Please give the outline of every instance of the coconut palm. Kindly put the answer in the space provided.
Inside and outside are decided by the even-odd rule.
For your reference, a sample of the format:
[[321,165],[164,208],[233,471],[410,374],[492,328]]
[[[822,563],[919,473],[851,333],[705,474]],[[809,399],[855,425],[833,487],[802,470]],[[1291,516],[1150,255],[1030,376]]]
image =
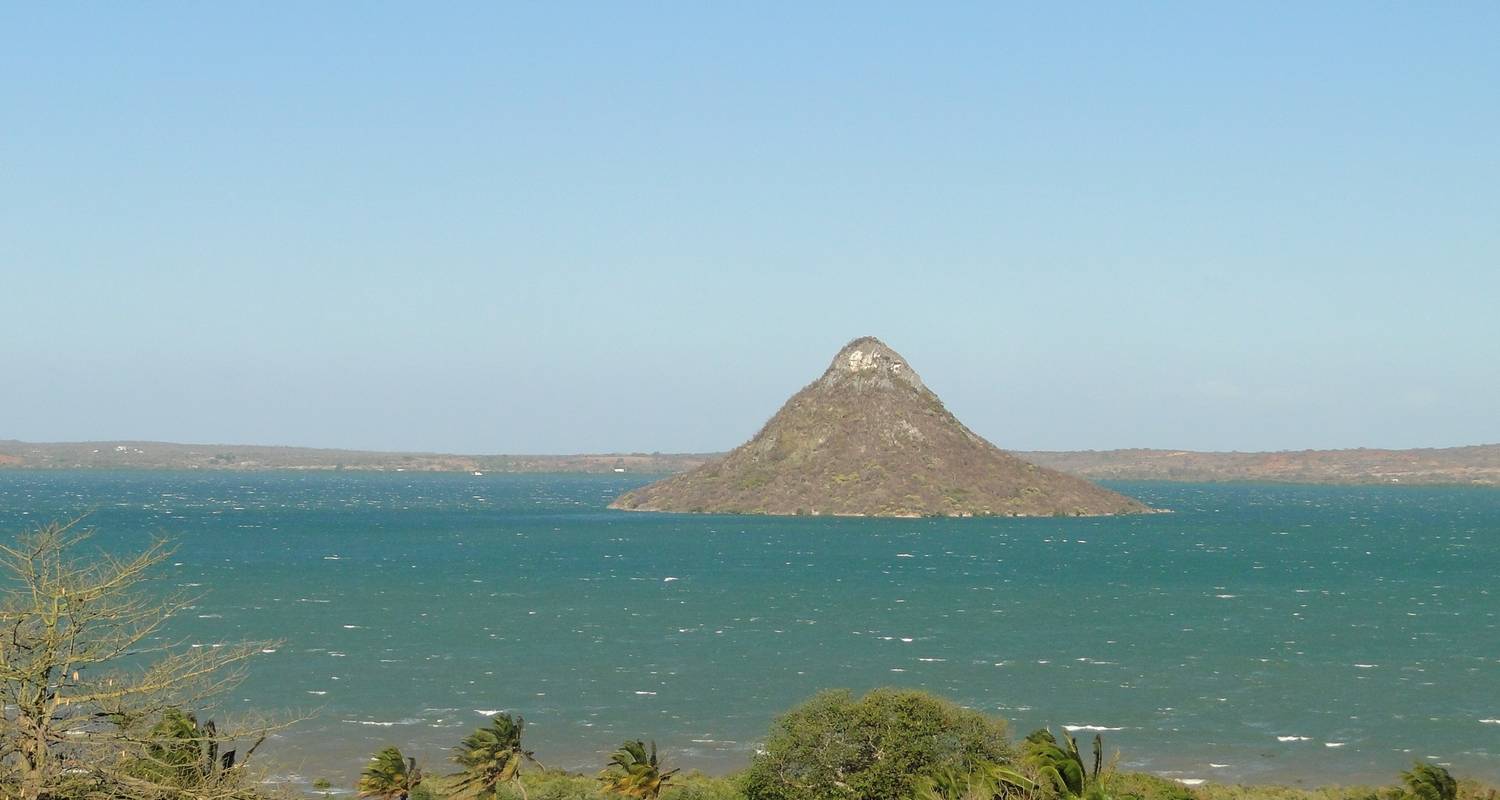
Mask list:
[[[179,788],[200,787],[223,781],[236,766],[236,750],[230,750],[220,753],[221,738],[214,720],[209,720],[201,724],[193,713],[167,707],[144,737],[146,746],[134,766],[136,777]],[[133,724],[128,720],[119,720],[124,727]]]
[[916,786],[916,800],[992,800],[1020,795],[1027,796],[1037,788],[1035,783],[1020,773],[1010,768],[995,764],[985,764],[969,772],[952,768],[941,769],[919,779]]
[[651,741],[649,754],[643,741],[625,741],[612,755],[609,765],[599,776],[606,790],[626,797],[639,798],[643,800],[656,800],[678,769],[664,771],[658,757],[656,743]]
[[1457,793],[1457,782],[1445,768],[1421,762],[1415,762],[1412,770],[1400,773],[1407,788],[1406,796],[1414,800],[1455,800]]
[[462,768],[456,787],[460,795],[492,794],[501,783],[511,783],[516,787],[524,800],[526,792],[521,776],[522,765],[528,761],[541,767],[531,751],[524,750],[522,746],[524,719],[519,716],[513,718],[508,714],[499,714],[492,719],[489,725],[478,729],[462,741],[453,751],[452,761]]
[[168,707],[150,731],[144,757],[140,766],[143,774],[153,780],[168,781],[180,786],[196,785],[217,766],[217,743],[213,741],[213,721],[201,728],[194,714]]
[[379,751],[372,758],[357,783],[358,797],[379,800],[408,800],[411,793],[422,780],[422,774],[414,758],[405,758],[397,747],[392,746]]
[[1078,797],[1084,794],[1088,777],[1075,738],[1064,732],[1065,743],[1060,743],[1050,730],[1043,728],[1027,736],[1023,745],[1023,762],[1036,773],[1038,782],[1049,793],[1059,797]]
[[980,772],[967,772],[949,767],[919,778],[915,785],[915,800],[991,800],[995,793],[994,789]]

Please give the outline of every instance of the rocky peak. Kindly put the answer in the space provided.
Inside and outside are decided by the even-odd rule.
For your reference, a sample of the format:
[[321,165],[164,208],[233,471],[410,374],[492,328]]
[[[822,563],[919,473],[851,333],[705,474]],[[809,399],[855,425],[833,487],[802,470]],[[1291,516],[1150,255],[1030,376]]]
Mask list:
[[951,414],[900,354],[873,337],[861,337],[844,346],[822,376],[792,396],[752,439],[716,461],[624,494],[611,505],[622,510],[778,514],[1009,516],[1144,513],[1148,507],[1076,477],[1037,467],[1001,450],[968,429]]
[[926,389],[920,377],[900,354],[872,335],[853,340],[841,349],[817,384],[826,387],[851,383],[861,387],[876,386],[890,388],[902,383],[918,389]]

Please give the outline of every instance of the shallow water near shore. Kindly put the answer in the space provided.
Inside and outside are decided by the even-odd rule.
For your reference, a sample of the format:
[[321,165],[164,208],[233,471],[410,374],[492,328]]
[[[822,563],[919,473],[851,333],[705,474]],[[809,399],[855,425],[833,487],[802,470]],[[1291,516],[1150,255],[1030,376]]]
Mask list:
[[1500,779],[1500,490],[1471,488],[1109,484],[1175,514],[1089,519],[835,519],[664,515],[605,511],[609,499],[650,479],[643,476],[188,472],[48,472],[0,470],[0,529],[10,532],[88,510],[105,546],[131,548],[160,533],[181,541],[162,583],[203,593],[194,610],[171,621],[170,634],[200,644],[242,639],[279,639],[225,705],[310,714],[261,750],[280,775],[349,784],[372,750],[393,743],[436,767],[459,738],[498,709],[525,715],[530,745],[547,765],[596,770],[622,738],[654,738],[675,764],[721,773],[744,765],[775,715],[824,687],[919,686],[1010,719],[1017,734],[1043,725],[1070,726],[1082,740],[1099,730],[1125,766],[1186,780],[1325,783],[1387,782],[1416,758],[1450,764],[1456,775]]

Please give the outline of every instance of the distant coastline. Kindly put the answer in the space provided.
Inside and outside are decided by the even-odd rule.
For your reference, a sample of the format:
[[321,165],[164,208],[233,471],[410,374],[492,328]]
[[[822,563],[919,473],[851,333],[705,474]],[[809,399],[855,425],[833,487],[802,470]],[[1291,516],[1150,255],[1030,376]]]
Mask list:
[[[395,472],[602,473],[621,472],[659,475],[685,471],[718,457],[720,453],[628,453],[556,455],[474,455],[410,452],[386,452],[255,445],[193,444],[134,441],[43,443],[0,440],[0,469],[350,470]],[[1500,486],[1500,443],[1449,448],[1312,450],[1267,452],[1206,452],[1159,449],[1132,449],[1093,451],[1015,451],[1018,456],[1041,465],[1095,480],[1149,480],[1183,482],[1266,482],[1365,485],[1455,485]]]

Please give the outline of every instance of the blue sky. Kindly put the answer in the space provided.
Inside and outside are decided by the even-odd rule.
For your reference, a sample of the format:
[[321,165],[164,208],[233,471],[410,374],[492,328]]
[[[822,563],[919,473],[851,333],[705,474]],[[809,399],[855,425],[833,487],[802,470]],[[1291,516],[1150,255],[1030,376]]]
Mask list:
[[849,339],[873,333],[903,353],[962,420],[1000,445],[1017,449],[1399,447],[1500,442],[1500,5],[1348,3],[957,4],[330,4],[6,4],[0,40],[0,437],[43,441],[116,438],[482,452],[723,450],[747,437]]

